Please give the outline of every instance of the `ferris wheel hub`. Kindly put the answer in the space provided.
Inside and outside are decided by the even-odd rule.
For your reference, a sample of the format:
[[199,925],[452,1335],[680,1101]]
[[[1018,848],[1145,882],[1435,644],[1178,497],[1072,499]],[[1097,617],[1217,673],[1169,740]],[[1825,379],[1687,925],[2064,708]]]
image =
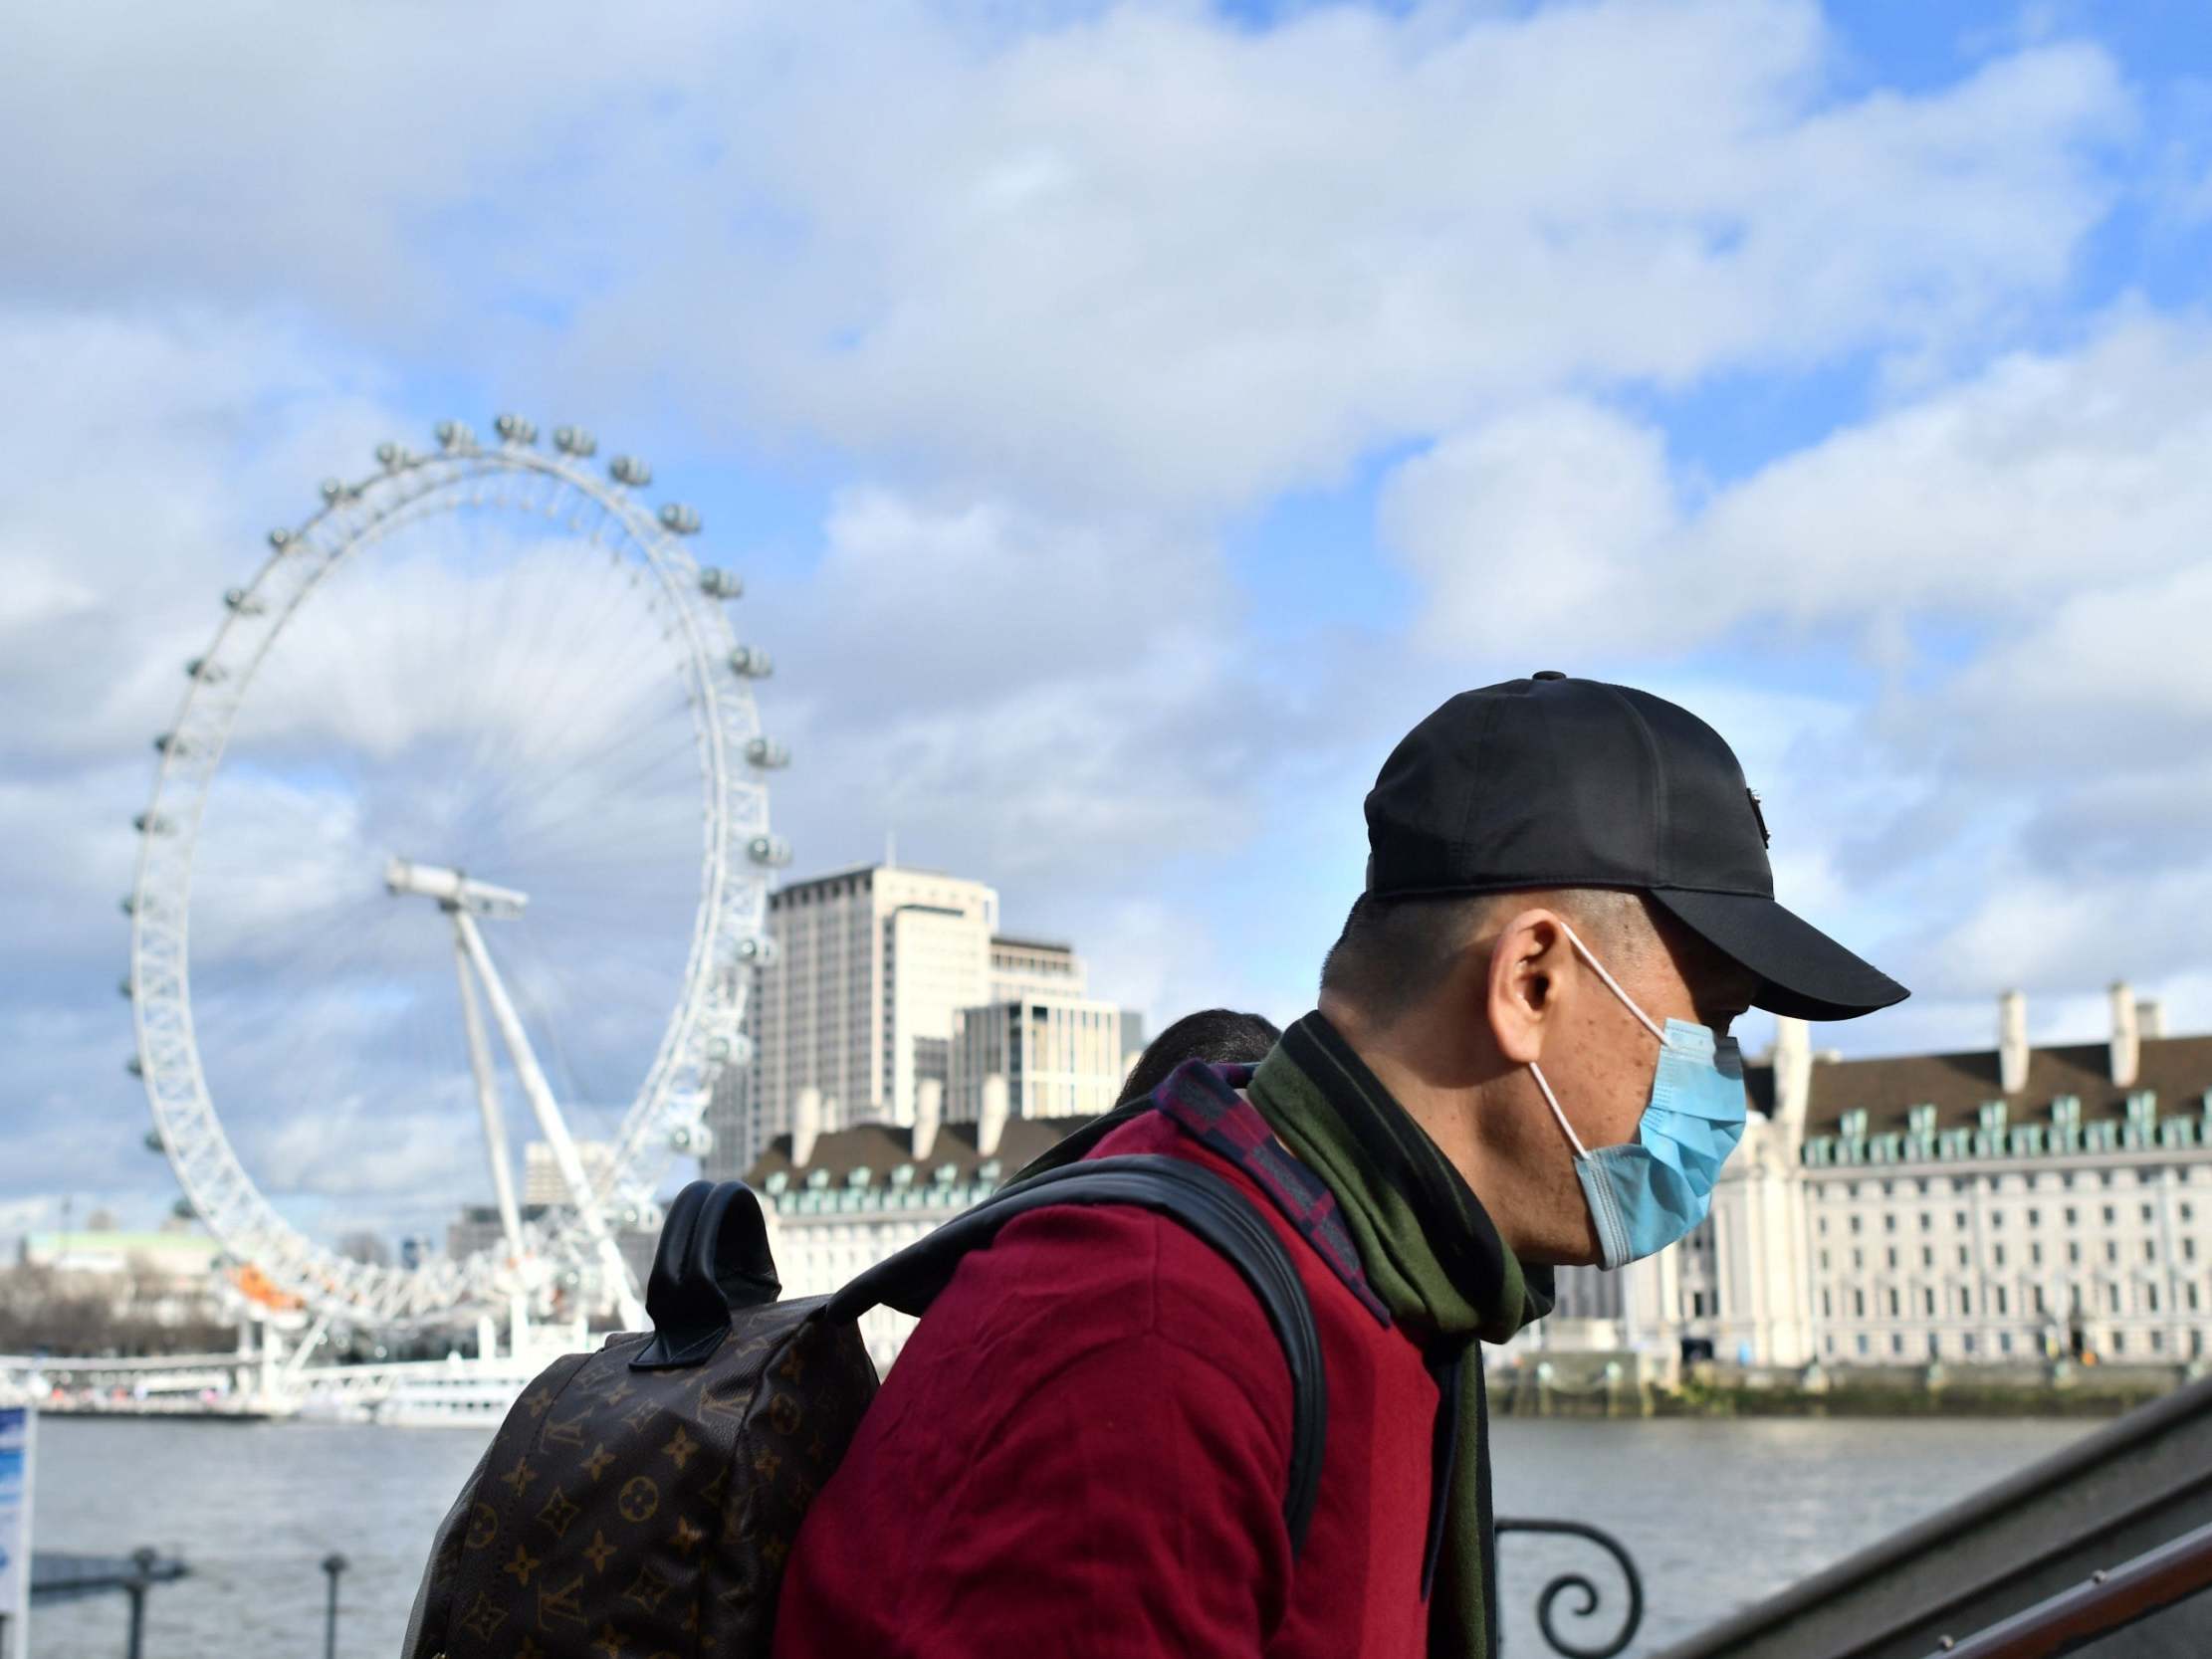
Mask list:
[[395,896],[412,895],[434,899],[442,909],[463,911],[493,919],[512,919],[521,916],[528,903],[527,893],[473,880],[457,869],[421,864],[394,857],[388,861],[385,873],[386,890]]

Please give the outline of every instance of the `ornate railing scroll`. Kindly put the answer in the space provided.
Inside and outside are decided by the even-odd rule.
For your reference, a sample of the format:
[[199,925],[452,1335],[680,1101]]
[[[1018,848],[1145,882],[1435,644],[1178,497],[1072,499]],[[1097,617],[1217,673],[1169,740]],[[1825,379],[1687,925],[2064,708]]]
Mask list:
[[1612,1557],[1622,1574],[1626,1591],[1626,1609],[1618,1633],[1609,1640],[1586,1646],[1558,1629],[1556,1604],[1562,1593],[1578,1592],[1581,1603],[1566,1610],[1569,1617],[1580,1621],[1597,1615],[1604,1598],[1594,1580],[1580,1571],[1563,1571],[1544,1584],[1537,1597],[1536,1614],[1540,1630],[1553,1651],[1570,1659],[1614,1659],[1626,1650],[1640,1628],[1644,1612],[1644,1596],[1640,1573],[1625,1547],[1608,1533],[1586,1524],[1556,1520],[1499,1518],[1494,1525],[1498,1537],[1519,1533],[1565,1536],[1588,1542]]

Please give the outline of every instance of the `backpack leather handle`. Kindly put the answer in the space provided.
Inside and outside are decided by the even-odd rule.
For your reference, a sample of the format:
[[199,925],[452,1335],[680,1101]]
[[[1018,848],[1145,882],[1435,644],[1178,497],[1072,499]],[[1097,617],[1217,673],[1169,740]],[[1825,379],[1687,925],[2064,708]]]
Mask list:
[[655,1333],[629,1363],[634,1370],[674,1368],[700,1363],[713,1352],[729,1330],[732,1312],[776,1301],[781,1292],[758,1196],[741,1181],[715,1183],[702,1180],[688,1184],[673,1202],[662,1231],[648,1285],[646,1305]]

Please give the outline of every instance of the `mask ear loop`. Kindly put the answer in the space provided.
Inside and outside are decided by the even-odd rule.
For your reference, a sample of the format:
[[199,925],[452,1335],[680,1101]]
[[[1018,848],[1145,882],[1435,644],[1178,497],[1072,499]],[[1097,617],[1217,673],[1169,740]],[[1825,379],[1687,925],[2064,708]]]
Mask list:
[[1570,1125],[1538,1064],[1532,1061],[1529,1068],[1542,1094],[1563,1131],[1567,1136],[1579,1159],[1587,1160],[1589,1155],[1585,1146]]
[[[1627,1008],[1664,1047],[1667,1043],[1666,1034],[1650,1019],[1620,985],[1564,920],[1560,918],[1559,925],[1574,948]],[[1543,1096],[1579,1158],[1588,1160],[1588,1150],[1569,1123],[1539,1065],[1532,1061],[1529,1068]]]
[[1664,1032],[1649,1018],[1566,923],[1562,918],[1558,923],[1575,949],[1636,1018],[1664,1046],[1669,1046]]

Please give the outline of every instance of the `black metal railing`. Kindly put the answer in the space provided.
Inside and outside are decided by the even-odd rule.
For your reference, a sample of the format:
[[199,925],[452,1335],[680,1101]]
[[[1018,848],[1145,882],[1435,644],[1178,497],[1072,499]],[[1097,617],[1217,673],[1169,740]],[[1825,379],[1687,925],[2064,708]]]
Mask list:
[[162,1557],[150,1549],[140,1549],[125,1558],[51,1552],[34,1552],[31,1559],[30,1598],[34,1604],[75,1600],[110,1593],[121,1593],[128,1599],[128,1618],[124,1647],[125,1659],[142,1659],[146,1597],[152,1586],[184,1577],[189,1570],[181,1560]]
[[1614,1659],[1628,1648],[1641,1626],[1644,1613],[1644,1594],[1639,1571],[1625,1547],[1610,1534],[1586,1524],[1557,1520],[1500,1518],[1494,1525],[1499,1539],[1514,1533],[1566,1537],[1589,1543],[1611,1557],[1624,1580],[1626,1605],[1617,1635],[1589,1644],[1576,1640],[1559,1627],[1559,1599],[1573,1592],[1580,1602],[1567,1608],[1566,1617],[1579,1621],[1599,1617],[1604,1597],[1596,1581],[1582,1571],[1564,1571],[1547,1580],[1537,1594],[1536,1613],[1539,1630],[1554,1651],[1568,1659]]

